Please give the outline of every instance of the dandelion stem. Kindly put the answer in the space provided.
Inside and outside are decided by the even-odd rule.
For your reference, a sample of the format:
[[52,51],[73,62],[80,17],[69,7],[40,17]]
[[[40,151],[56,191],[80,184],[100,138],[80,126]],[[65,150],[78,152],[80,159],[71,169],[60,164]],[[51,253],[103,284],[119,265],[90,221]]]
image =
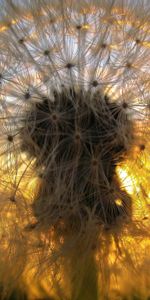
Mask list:
[[[79,282],[80,285],[81,283],[80,289],[78,293],[77,297],[73,298],[74,300],[97,300],[99,299],[98,290],[98,275],[97,268],[95,260],[94,255],[91,254],[86,260],[86,268],[85,266],[82,282],[83,283]],[[74,288],[77,289],[76,285],[76,283]],[[73,297],[74,297],[75,293],[73,293]]]

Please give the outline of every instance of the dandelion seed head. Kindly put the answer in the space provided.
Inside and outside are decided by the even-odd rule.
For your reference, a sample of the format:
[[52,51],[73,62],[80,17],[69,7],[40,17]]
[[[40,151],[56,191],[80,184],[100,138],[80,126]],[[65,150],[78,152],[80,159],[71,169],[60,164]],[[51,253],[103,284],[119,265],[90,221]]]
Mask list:
[[[10,0],[1,2],[0,21],[0,122],[1,126],[0,139],[0,169],[2,174],[0,184],[1,195],[0,205],[2,212],[0,233],[2,241],[1,256],[9,257],[9,276],[6,277],[4,263],[2,258],[2,276],[7,287],[12,284],[12,277],[17,284],[19,271],[23,274],[28,264],[34,267],[39,275],[47,273],[51,275],[53,289],[56,285],[60,299],[73,299],[72,294],[64,295],[64,266],[68,269],[70,291],[72,287],[72,282],[76,282],[78,292],[80,284],[77,279],[78,271],[86,266],[86,258],[92,254],[100,270],[101,299],[108,299],[108,293],[115,298],[116,294],[112,287],[118,291],[117,283],[122,265],[135,265],[145,271],[145,260],[138,264],[132,252],[127,245],[132,244],[136,248],[136,241],[140,242],[141,236],[148,237],[149,193],[149,139],[150,55],[149,22],[150,4],[148,0],[100,0],[73,1],[65,0],[48,1]],[[124,285],[120,283],[120,298],[125,296]],[[145,294],[148,295],[148,289],[145,285]],[[78,265],[73,268],[75,260]],[[16,273],[13,267],[16,262]],[[113,273],[117,279],[113,280]]]

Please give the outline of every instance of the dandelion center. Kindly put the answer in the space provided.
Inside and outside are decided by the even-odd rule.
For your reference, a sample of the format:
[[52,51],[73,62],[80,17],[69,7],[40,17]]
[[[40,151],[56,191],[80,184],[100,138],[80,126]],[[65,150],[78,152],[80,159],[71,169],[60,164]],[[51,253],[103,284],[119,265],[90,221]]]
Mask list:
[[[81,203],[78,203],[80,212],[87,208],[91,210],[96,209],[96,214],[101,221],[112,222],[119,214],[123,214],[125,209],[122,205],[122,211],[118,211],[119,208],[115,201],[108,192],[114,178],[116,165],[120,162],[127,152],[127,145],[120,133],[123,129],[129,141],[131,140],[131,131],[129,131],[131,124],[126,114],[122,111],[121,106],[109,100],[107,96],[102,96],[100,92],[96,92],[92,95],[85,91],[77,91],[71,89],[64,89],[60,92],[54,91],[54,101],[47,99],[31,107],[31,109],[25,117],[22,135],[22,148],[32,156],[36,158],[37,164],[44,167],[44,176],[51,191],[55,193],[58,177],[63,170],[62,177],[60,183],[67,187],[68,195],[72,195],[74,203],[79,196],[82,200]],[[67,197],[65,201],[69,208],[71,198]],[[67,180],[72,176],[71,185]],[[108,193],[107,198],[104,193]],[[108,211],[108,204],[110,209]]]

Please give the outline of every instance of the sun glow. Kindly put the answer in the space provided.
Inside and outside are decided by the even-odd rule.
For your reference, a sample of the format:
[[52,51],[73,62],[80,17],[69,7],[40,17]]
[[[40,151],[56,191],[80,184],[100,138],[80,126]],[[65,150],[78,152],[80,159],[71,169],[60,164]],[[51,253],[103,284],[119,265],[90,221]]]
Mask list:
[[134,192],[134,184],[133,179],[129,174],[126,169],[122,167],[118,167],[117,169],[117,173],[118,173],[120,180],[121,178],[121,183],[122,183],[125,189],[128,193],[128,194],[132,195]]

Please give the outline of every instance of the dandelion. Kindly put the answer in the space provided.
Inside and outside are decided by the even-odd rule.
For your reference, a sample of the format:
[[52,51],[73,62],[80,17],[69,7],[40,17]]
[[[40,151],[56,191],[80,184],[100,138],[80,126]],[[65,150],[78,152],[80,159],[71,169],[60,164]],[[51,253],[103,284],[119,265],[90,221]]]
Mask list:
[[[2,297],[8,296],[14,288],[18,287],[24,291],[28,289],[29,299],[45,299],[45,292],[57,299],[79,300],[118,299],[149,299],[150,293],[149,275],[146,267],[150,262],[148,257],[149,243],[149,166],[150,74],[150,37],[149,32],[150,4],[148,0],[129,1],[125,0],[74,1],[64,0],[48,1],[9,0],[1,2],[0,23],[0,120],[1,124],[0,143],[0,168],[1,174],[0,187],[1,197],[0,201],[1,213],[0,229],[1,243],[1,263],[0,280],[3,286]],[[31,289],[30,281],[42,287],[36,292]],[[131,275],[135,282],[130,282]]]

